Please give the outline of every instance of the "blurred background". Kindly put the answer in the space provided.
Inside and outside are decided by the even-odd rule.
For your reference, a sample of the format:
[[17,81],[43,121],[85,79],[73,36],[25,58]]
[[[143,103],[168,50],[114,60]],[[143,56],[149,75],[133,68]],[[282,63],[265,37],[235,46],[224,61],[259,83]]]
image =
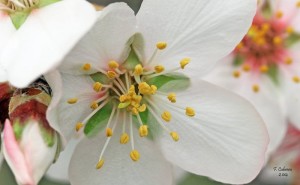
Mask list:
[[[208,178],[195,175],[186,173],[181,171],[177,176],[178,181],[177,185],[222,185],[222,183],[216,182]],[[286,185],[291,184],[288,179],[286,179],[278,178],[278,174],[274,173],[272,170],[273,167],[271,166],[269,171],[270,171],[269,177],[268,175],[264,175],[262,176],[267,176],[267,180],[260,180],[263,178],[259,178],[250,183],[250,185]],[[11,172],[7,164],[5,162],[0,169],[0,185],[17,185]],[[136,12],[138,11],[140,6],[142,2],[142,0],[126,0],[122,1],[110,0],[90,0],[90,2],[91,2],[98,5],[105,6],[111,3],[116,2],[125,2]],[[57,182],[49,179],[51,178],[44,177],[39,184],[40,185],[69,185],[69,183]],[[268,179],[272,179],[269,182]],[[298,184],[292,184],[295,185],[300,185]],[[231,174],[234,175],[236,174]]]

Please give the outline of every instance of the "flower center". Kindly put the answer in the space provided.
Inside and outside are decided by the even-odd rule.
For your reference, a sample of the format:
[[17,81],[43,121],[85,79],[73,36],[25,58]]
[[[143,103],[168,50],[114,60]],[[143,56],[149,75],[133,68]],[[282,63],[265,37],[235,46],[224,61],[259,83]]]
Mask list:
[[[87,128],[89,120],[100,111],[110,104],[108,119],[105,132],[107,140],[100,155],[98,164],[96,166],[97,170],[103,166],[104,162],[103,156],[106,148],[110,140],[114,135],[114,131],[118,125],[122,126],[122,133],[120,136],[120,144],[127,144],[130,140],[131,144],[131,152],[129,155],[133,161],[138,161],[140,157],[138,150],[134,147],[133,133],[133,122],[135,119],[139,126],[138,131],[140,137],[147,137],[151,132],[155,132],[148,126],[152,124],[158,124],[160,128],[169,134],[174,141],[179,141],[179,134],[176,132],[169,129],[166,123],[171,123],[173,118],[172,117],[171,112],[159,106],[155,99],[159,99],[159,101],[164,101],[168,108],[174,110],[174,108],[179,109],[189,117],[195,116],[195,112],[193,108],[189,107],[182,107],[175,105],[176,101],[176,94],[173,92],[166,93],[159,90],[159,86],[153,82],[167,74],[171,73],[178,70],[184,69],[186,65],[190,62],[190,58],[185,58],[180,61],[179,66],[169,70],[165,70],[165,66],[159,65],[153,67],[143,66],[139,61],[130,67],[125,62],[121,64],[115,61],[109,61],[106,69],[96,69],[100,72],[96,74],[101,76],[94,82],[93,87],[97,94],[96,100],[91,102],[90,107],[94,111],[82,121],[76,124],[76,132],[80,131],[83,127]],[[165,49],[168,45],[164,42],[160,42],[155,46],[157,47],[153,55],[147,64],[150,64],[157,53]],[[79,96],[79,97],[66,100],[70,104],[75,104],[83,98]],[[82,66],[82,70],[89,71],[94,67],[91,64],[87,63]],[[155,123],[148,123],[148,114],[152,115],[156,121]],[[128,58],[130,58],[132,54],[136,55],[133,51]],[[126,131],[128,126],[129,133]]]
[[14,12],[27,10],[32,8],[36,6],[39,2],[39,0],[0,0],[0,10],[2,10],[10,12]]

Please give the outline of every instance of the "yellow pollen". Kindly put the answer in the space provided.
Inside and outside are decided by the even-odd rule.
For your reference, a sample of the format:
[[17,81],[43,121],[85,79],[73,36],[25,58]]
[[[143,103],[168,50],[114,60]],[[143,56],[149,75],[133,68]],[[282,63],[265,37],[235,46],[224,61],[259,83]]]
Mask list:
[[94,82],[93,89],[97,92],[101,91],[101,90],[103,86],[100,82],[96,82],[95,84]]
[[293,79],[294,83],[300,83],[300,78],[298,76],[294,76]]
[[132,160],[136,162],[137,161],[140,159],[140,155],[138,151],[137,150],[133,150],[130,152],[130,156]]
[[143,72],[143,68],[141,64],[137,64],[139,65],[136,65],[134,71],[134,75],[141,75]]
[[131,111],[133,115],[137,115],[139,113],[137,108],[133,107]]
[[161,115],[162,119],[166,121],[167,122],[169,122],[171,120],[172,116],[170,112],[166,111],[164,111]]
[[123,144],[127,144],[129,140],[129,135],[127,133],[123,133],[120,138],[120,143]]
[[243,70],[246,72],[250,71],[251,69],[250,65],[248,64],[244,64],[243,66]]
[[141,112],[147,111],[146,110],[147,107],[146,104],[141,105],[143,106],[138,107],[138,111]]
[[195,116],[195,110],[194,109],[190,107],[186,107],[186,115],[191,117]]
[[156,67],[154,68],[156,73],[159,73],[163,72],[165,68],[163,67],[165,66],[159,65],[158,66],[154,66]]
[[75,128],[77,132],[84,126],[84,124],[80,122],[78,123],[77,123]]
[[179,141],[179,136],[177,132],[170,132],[170,135],[175,142]]
[[104,164],[104,160],[102,159],[99,161],[98,162],[96,166],[96,170],[97,169],[103,168],[102,167]]
[[108,65],[111,69],[115,69],[119,67],[119,65],[115,60],[114,62],[113,60],[109,62]]
[[278,45],[282,43],[282,38],[278,36],[277,36],[273,38],[273,43],[276,45]]
[[255,93],[259,92],[260,88],[259,85],[256,84],[252,86],[253,93],[254,91]]
[[284,63],[288,65],[292,64],[293,62],[292,58],[289,57],[285,59]]
[[289,35],[290,34],[294,33],[294,28],[290,26],[288,27],[287,27],[286,31]]
[[113,134],[113,132],[111,128],[106,128],[106,135],[107,137],[111,137]]
[[298,8],[300,8],[300,1],[297,1],[296,6]]
[[280,19],[281,18],[283,17],[283,12],[279,10],[279,11],[276,12],[276,18]]
[[181,60],[180,63],[181,68],[184,69],[186,65],[190,63],[190,58],[185,58]]
[[240,72],[239,71],[234,71],[232,74],[235,78],[239,78],[240,76]]
[[89,71],[91,68],[91,64],[87,63],[82,66],[82,70],[87,71]]
[[166,48],[167,47],[167,43],[165,42],[158,42],[156,45],[157,49],[162,50]]
[[98,103],[95,101],[90,104],[90,108],[95,110],[96,109],[98,108]]
[[108,71],[107,73],[107,77],[111,79],[112,79],[117,77],[117,74],[113,71]]
[[148,126],[146,125],[142,125],[141,127],[140,125],[139,132],[140,137],[144,137],[148,135]]
[[174,93],[170,93],[168,96],[169,101],[173,103],[176,103],[176,94]]
[[140,93],[144,95],[152,95],[156,93],[157,89],[158,88],[154,85],[151,85],[151,86],[145,82],[143,82],[139,84],[138,88]]
[[259,68],[262,73],[267,73],[269,71],[269,67],[266,65],[261,65],[263,66],[259,66],[261,67]]
[[265,32],[269,31],[270,27],[270,24],[268,23],[264,23],[262,26],[262,30]]
[[67,102],[69,104],[73,104],[77,103],[78,99],[76,98],[70,98],[72,99],[68,99]]

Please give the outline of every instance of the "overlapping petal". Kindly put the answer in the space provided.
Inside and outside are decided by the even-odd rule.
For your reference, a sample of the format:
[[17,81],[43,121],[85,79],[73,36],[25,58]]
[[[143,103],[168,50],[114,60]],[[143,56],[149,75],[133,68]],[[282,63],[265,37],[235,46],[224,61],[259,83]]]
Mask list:
[[[99,15],[98,21],[94,26],[89,32],[71,52],[65,59],[60,69],[66,73],[73,74],[85,74],[92,73],[96,71],[95,69],[106,69],[108,66],[108,62],[112,60],[123,63],[127,57],[129,53],[130,48],[130,44],[129,40],[134,34],[136,30],[135,26],[136,22],[135,16],[133,11],[124,3],[115,3],[105,8]],[[91,64],[92,70],[86,72],[82,70],[82,66],[87,63]]]
[[158,63],[164,65],[168,68],[173,68],[178,65],[178,62],[184,58],[188,57],[193,61],[187,74],[200,77],[210,71],[217,61],[231,52],[247,31],[251,24],[256,8],[256,1],[250,0],[214,0],[216,1],[206,0],[201,1],[193,0],[187,2],[179,0],[144,0],[142,5],[137,15],[138,27],[142,35],[142,39],[135,43],[135,48],[140,56],[142,62],[147,63],[156,49],[156,43],[160,41],[164,41],[168,43],[168,47],[164,50],[158,52],[152,63],[154,65]]
[[[72,184],[77,185],[87,184],[92,185],[121,185],[119,184],[126,185],[171,185],[172,183],[171,168],[155,145],[149,140],[141,138],[135,134],[134,136],[135,146],[141,156],[139,161],[135,162],[131,160],[129,155],[131,150],[130,144],[122,145],[119,142],[122,127],[117,125],[117,129],[112,138],[104,154],[104,158],[105,162],[102,168],[98,170],[96,168],[102,148],[106,140],[105,133],[103,132],[99,133],[96,137],[89,139],[84,139],[77,147],[72,158],[69,171]],[[136,129],[133,132],[138,133]]]
[[33,10],[23,25],[19,28],[17,32],[11,40],[6,46],[6,50],[2,54],[0,59],[2,66],[7,66],[8,78],[9,82],[18,87],[24,87],[34,80],[42,74],[56,67],[77,42],[88,30],[94,23],[96,19],[96,13],[92,5],[91,5],[84,0],[64,0],[39,9]]
[[[167,132],[159,141],[162,151],[168,160],[182,168],[193,173],[210,177],[218,181],[235,184],[242,183],[247,183],[254,179],[259,172],[264,163],[265,154],[269,140],[266,128],[261,118],[254,108],[243,99],[238,96],[223,89],[202,81],[193,81],[193,86],[181,94],[178,94],[178,105],[184,109],[174,108],[169,109],[175,119],[168,125],[172,131],[176,131],[180,135],[180,139],[177,143],[171,140]],[[196,113],[195,117],[187,117],[184,113],[186,106],[194,107]],[[166,104],[160,103],[161,108]],[[162,100],[154,101],[158,104]]]

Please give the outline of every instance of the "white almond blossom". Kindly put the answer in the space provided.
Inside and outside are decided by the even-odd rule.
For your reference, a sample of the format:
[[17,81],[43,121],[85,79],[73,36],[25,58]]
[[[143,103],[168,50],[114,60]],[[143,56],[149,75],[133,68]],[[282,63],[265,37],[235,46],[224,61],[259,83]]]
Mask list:
[[0,62],[0,82],[8,81],[14,86],[21,88],[25,87],[41,75],[57,66],[60,62],[78,41],[90,28],[96,20],[96,12],[92,5],[84,0],[0,0]]
[[[60,133],[65,136],[66,142],[75,136],[85,136],[75,149],[69,169],[71,184],[76,185],[99,185],[103,184],[120,185],[172,185],[172,172],[169,162],[193,173],[210,177],[218,181],[229,183],[246,183],[251,181],[259,172],[263,164],[268,141],[267,131],[262,120],[253,107],[241,98],[223,89],[202,81],[201,77],[213,68],[214,63],[231,52],[247,31],[255,14],[256,2],[252,0],[144,0],[137,15],[126,5],[122,3],[113,4],[103,9],[94,27],[68,55],[60,68],[47,76],[54,93],[53,101],[48,110],[47,118]],[[61,84],[59,76],[63,79]]]
[[247,34],[232,54],[220,62],[218,66],[206,79],[210,81],[236,92],[246,98],[252,103],[262,116],[267,126],[270,138],[270,142],[268,154],[274,152],[280,144],[286,133],[288,122],[290,122],[300,129],[300,70],[300,57],[299,53],[300,45],[300,1],[296,0],[274,0],[264,2],[258,10],[254,19],[252,26]]

